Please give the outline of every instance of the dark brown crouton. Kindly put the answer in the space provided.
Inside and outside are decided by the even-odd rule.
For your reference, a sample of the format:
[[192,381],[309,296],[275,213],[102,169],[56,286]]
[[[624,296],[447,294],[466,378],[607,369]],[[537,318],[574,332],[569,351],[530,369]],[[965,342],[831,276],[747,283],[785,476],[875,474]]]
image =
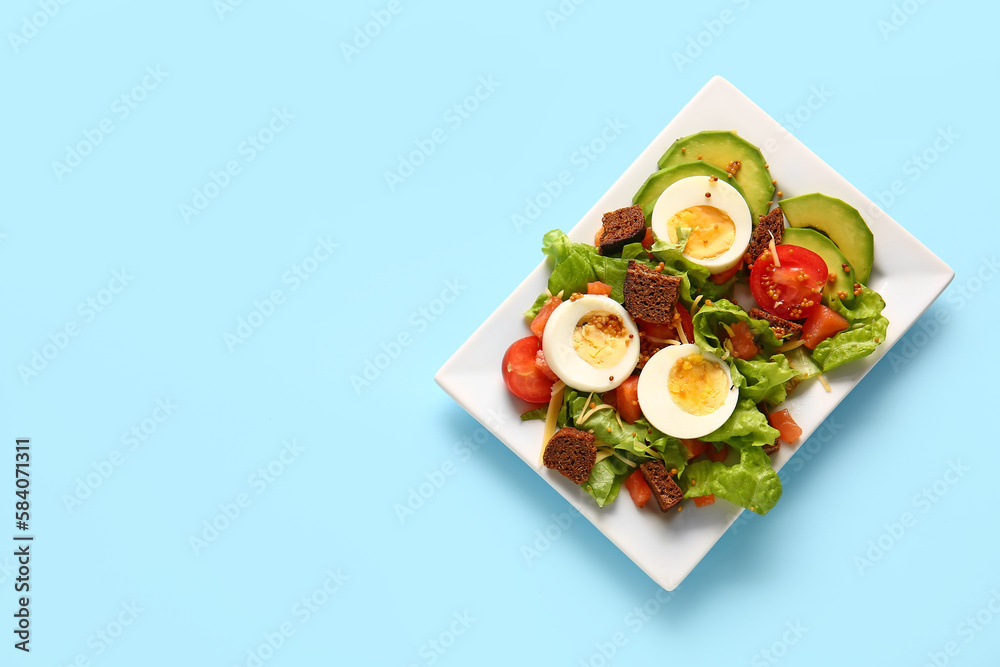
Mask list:
[[644,478],[649,486],[660,507],[661,511],[665,512],[680,503],[683,498],[683,492],[668,472],[661,461],[653,461],[640,464],[640,469]]
[[753,264],[762,253],[768,249],[772,236],[776,245],[783,239],[784,223],[783,213],[780,207],[776,207],[766,215],[761,217],[754,228],[745,257],[747,264]]
[[779,339],[789,338],[801,334],[802,326],[796,323],[766,312],[759,308],[752,308],[748,313],[751,318],[766,321]]
[[546,445],[543,458],[543,462],[546,467],[556,470],[575,483],[582,484],[588,480],[596,459],[596,435],[570,427],[564,427],[555,433]]
[[602,227],[595,240],[602,255],[620,254],[625,245],[642,241],[646,233],[645,218],[641,206],[637,205],[605,213],[602,218]]
[[778,452],[780,449],[781,444],[779,440],[776,440],[774,444],[770,445],[764,445],[762,448],[767,455],[771,456]]
[[673,276],[660,273],[639,262],[630,261],[624,282],[624,307],[632,317],[652,323],[667,323],[671,321],[678,295],[678,290],[682,279],[678,276]]

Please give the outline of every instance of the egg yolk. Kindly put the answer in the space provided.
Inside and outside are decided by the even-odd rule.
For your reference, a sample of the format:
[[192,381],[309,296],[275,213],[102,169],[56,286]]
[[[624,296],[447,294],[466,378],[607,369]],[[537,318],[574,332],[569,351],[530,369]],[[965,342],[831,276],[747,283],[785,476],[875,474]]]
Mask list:
[[575,350],[580,357],[594,368],[602,369],[614,366],[624,357],[629,343],[629,335],[620,317],[604,311],[596,311],[588,314],[579,321],[573,333],[572,343]]
[[678,243],[678,228],[688,228],[692,230],[683,250],[685,254],[698,259],[712,259],[726,252],[734,243],[736,232],[735,225],[727,213],[720,209],[709,205],[697,205],[679,211],[667,221],[668,233],[672,242]]
[[724,371],[719,364],[708,360],[699,354],[692,354],[675,362],[670,371],[668,379],[668,385],[671,396],[676,404],[687,413],[697,416],[702,416],[715,412],[724,403],[729,387],[729,382]]

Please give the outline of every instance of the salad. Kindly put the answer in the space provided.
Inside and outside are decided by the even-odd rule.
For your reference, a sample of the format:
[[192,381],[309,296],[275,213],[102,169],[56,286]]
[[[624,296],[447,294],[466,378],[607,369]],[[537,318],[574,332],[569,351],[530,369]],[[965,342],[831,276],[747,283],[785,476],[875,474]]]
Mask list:
[[874,258],[874,236],[859,212],[844,201],[816,192],[783,199],[761,150],[732,131],[704,131],[676,140],[659,160],[658,168],[634,194],[631,205],[605,214],[593,244],[572,242],[560,229],[545,233],[542,248],[552,267],[547,289],[524,314],[531,333],[513,342],[502,358],[502,377],[511,394],[537,406],[524,413],[521,420],[545,420],[538,462],[574,481],[602,507],[616,499],[623,483],[638,508],[655,498],[660,510],[683,509],[687,498],[700,508],[721,499],[763,515],[776,505],[783,489],[770,460],[782,445],[793,445],[802,432],[783,403],[802,381],[814,379],[830,390],[823,373],[871,354],[885,338],[888,325],[881,296],[867,286]]

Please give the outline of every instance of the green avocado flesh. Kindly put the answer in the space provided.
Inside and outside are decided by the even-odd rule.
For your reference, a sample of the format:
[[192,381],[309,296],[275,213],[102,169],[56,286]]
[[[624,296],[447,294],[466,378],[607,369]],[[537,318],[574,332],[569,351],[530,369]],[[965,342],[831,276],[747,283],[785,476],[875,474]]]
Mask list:
[[[849,307],[853,304],[855,298],[854,293],[855,274],[850,264],[836,245],[829,238],[817,231],[806,228],[788,228],[784,230],[781,244],[797,246],[813,251],[823,259],[827,266],[828,271],[836,276],[834,282],[827,282],[823,291],[823,302],[828,305],[833,301],[839,300],[838,292],[842,292],[846,295],[842,302]],[[848,266],[848,271],[843,270],[844,265]]]
[[790,226],[796,228],[811,228],[823,233],[833,241],[854,269],[857,281],[866,285],[869,279],[874,257],[874,245],[873,234],[858,211],[842,200],[818,193],[811,193],[780,201],[779,203]]
[[677,139],[660,159],[658,165],[662,169],[678,165],[701,162],[724,169],[734,161],[739,161],[740,165],[734,178],[728,178],[728,182],[741,190],[748,205],[754,222],[767,213],[774,191],[774,186],[763,155],[758,148],[731,131],[705,131]]
[[[662,193],[672,184],[682,179],[694,176],[714,176],[724,181],[728,180],[728,174],[719,168],[703,162],[688,162],[682,164],[657,171],[650,175],[633,197],[632,201],[634,205],[640,205],[648,223],[656,202]],[[746,199],[745,195],[739,185],[730,181],[731,185]]]

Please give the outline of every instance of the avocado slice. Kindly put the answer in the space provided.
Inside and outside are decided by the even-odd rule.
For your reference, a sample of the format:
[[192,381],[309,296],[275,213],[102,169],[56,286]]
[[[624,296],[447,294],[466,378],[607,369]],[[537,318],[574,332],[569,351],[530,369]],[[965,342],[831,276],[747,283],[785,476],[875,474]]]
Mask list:
[[740,188],[749,207],[754,225],[761,216],[767,214],[774,191],[774,187],[766,162],[759,148],[731,131],[703,131],[679,139],[663,154],[658,163],[661,169],[682,164],[701,161],[724,170],[734,161],[740,162],[734,178],[728,178],[729,183]]
[[[632,201],[634,205],[640,205],[648,223],[656,202],[662,193],[672,184],[684,178],[695,176],[714,176],[722,180],[727,180],[729,175],[724,170],[707,163],[706,162],[688,162],[657,171],[650,175],[634,196]],[[746,199],[744,192],[736,182],[728,181],[742,196]]]
[[874,257],[874,245],[873,234],[858,211],[842,200],[818,193],[811,193],[783,200],[779,203],[790,226],[796,228],[809,227],[824,233],[837,245],[855,271],[857,281],[866,285],[869,279]]
[[852,306],[855,298],[854,292],[855,274],[849,262],[834,242],[820,232],[806,228],[788,228],[784,230],[781,244],[797,246],[813,251],[823,259],[827,266],[829,272],[836,276],[833,282],[828,281],[823,290],[823,302],[827,305],[839,299],[838,292],[843,292],[846,296],[841,301],[848,307]]

